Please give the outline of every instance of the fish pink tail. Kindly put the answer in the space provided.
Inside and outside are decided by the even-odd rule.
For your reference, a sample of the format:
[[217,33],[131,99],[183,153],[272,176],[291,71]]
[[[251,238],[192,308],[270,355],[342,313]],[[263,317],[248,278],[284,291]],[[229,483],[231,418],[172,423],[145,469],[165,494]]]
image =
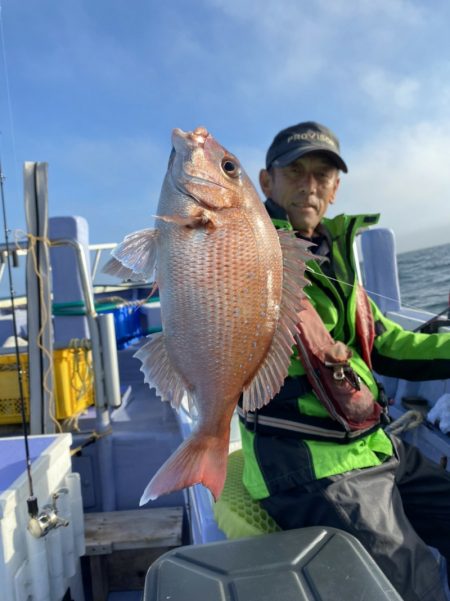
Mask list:
[[216,500],[221,494],[225,481],[228,456],[229,437],[223,438],[214,437],[198,433],[184,442],[169,458],[158,471],[147,486],[140,500],[140,506],[163,495],[200,483],[209,489]]

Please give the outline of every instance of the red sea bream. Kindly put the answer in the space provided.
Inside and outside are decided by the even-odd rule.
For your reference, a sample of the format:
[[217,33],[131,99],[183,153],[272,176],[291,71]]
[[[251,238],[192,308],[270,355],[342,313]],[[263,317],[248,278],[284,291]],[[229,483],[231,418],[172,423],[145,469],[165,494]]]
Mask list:
[[169,401],[177,409],[185,395],[198,414],[196,430],[163,465],[149,483],[141,499],[141,505],[161,495],[198,483],[208,486],[216,500],[222,491],[226,474],[231,418],[242,393],[244,411],[260,409],[280,390],[287,373],[301,302],[305,261],[310,258],[306,243],[296,238],[292,232],[276,231],[254,187],[236,157],[223,148],[204,127],[199,127],[192,132],[173,130],[173,148],[157,211],[156,228],[130,234],[115,250],[106,271],[124,278],[139,276],[150,278],[155,269],[161,304],[162,333],[153,336],[135,355],[141,360],[146,382],[157,391],[163,401]]

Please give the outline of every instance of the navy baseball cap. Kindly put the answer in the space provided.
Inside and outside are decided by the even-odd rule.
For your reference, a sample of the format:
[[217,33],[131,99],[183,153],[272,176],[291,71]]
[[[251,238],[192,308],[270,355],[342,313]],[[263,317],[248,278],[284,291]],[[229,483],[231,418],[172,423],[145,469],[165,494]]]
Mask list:
[[316,122],[309,121],[300,123],[282,130],[275,137],[267,152],[266,159],[266,167],[268,170],[271,166],[280,167],[285,167],[302,156],[309,153],[316,152],[320,152],[326,154],[335,165],[339,169],[346,173],[348,172],[347,166],[340,155],[340,148],[338,139],[330,129]]

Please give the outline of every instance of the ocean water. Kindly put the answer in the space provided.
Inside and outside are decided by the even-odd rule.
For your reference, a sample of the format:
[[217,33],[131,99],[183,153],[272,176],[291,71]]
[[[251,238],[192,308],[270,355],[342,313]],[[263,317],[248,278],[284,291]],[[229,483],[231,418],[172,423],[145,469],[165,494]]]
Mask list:
[[438,246],[402,253],[397,256],[402,305],[414,308],[423,309],[437,314],[442,311],[449,305],[450,283],[450,244]]

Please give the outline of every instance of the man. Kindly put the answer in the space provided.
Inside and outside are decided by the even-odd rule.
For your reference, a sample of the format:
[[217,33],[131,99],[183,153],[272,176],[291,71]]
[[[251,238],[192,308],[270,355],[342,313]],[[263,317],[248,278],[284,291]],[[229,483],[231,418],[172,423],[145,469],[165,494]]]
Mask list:
[[[337,216],[333,220],[325,217],[329,205],[335,202],[341,172],[348,172],[336,136],[327,128],[315,122],[305,122],[282,130],[274,139],[267,153],[266,166],[260,173],[260,183],[266,198],[266,207],[276,227],[296,230],[297,235],[314,243],[313,252],[324,258],[319,262],[311,261],[308,276],[312,285],[304,289],[319,318],[320,329],[333,342],[343,343],[349,358],[333,372],[326,397],[332,400],[327,409],[314,383],[318,371],[306,368],[307,358],[301,345],[294,351],[287,379],[279,394],[265,408],[240,420],[245,461],[244,484],[253,498],[257,499],[283,529],[319,525],[343,529],[359,539],[406,601],[443,601],[447,598],[442,576],[442,557],[431,551],[428,545],[435,547],[450,562],[450,474],[424,459],[416,449],[388,436],[382,428],[386,402],[372,372],[414,380],[450,378],[450,334],[417,334],[405,331],[384,317],[372,301],[361,302],[361,292],[357,284],[352,248],[357,229],[377,223],[378,215]],[[330,411],[337,403],[334,392],[344,379],[350,392],[347,401],[353,406],[362,386],[371,396],[373,408],[371,419],[355,429],[347,427],[346,415],[339,423]],[[307,327],[303,336],[308,346]],[[372,325],[375,337],[370,337]]]

